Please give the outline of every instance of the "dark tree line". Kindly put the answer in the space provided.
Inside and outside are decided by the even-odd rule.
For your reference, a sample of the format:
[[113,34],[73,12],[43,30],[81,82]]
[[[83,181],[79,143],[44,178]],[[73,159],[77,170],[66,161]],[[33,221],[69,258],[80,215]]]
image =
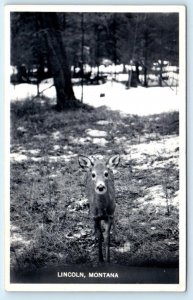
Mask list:
[[144,85],[148,86],[147,75],[154,62],[158,62],[160,71],[160,87],[162,84],[162,69],[166,60],[172,64],[178,66],[179,62],[179,15],[176,13],[55,13],[15,12],[11,14],[11,64],[20,67],[24,64],[29,68],[34,65],[38,66],[39,77],[40,81],[44,76],[44,68],[47,67],[49,74],[53,77],[57,95],[57,107],[61,110],[76,104],[71,82],[71,66],[78,66],[82,67],[86,63],[92,66],[99,66],[104,58],[116,64],[128,64],[132,63],[137,66],[142,66],[144,75]]

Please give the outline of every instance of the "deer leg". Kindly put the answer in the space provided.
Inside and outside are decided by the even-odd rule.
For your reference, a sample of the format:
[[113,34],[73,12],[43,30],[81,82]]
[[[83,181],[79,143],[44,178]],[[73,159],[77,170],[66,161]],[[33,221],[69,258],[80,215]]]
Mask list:
[[110,247],[109,249],[110,245],[110,231],[112,223],[112,217],[108,217],[108,218],[105,222],[105,226],[104,239],[105,245],[106,257],[106,261],[109,262],[110,262]]
[[104,261],[103,257],[102,248],[102,243],[103,237],[101,225],[101,221],[97,219],[95,219],[95,224],[94,222],[95,230],[96,237],[98,244],[99,262],[103,262]]

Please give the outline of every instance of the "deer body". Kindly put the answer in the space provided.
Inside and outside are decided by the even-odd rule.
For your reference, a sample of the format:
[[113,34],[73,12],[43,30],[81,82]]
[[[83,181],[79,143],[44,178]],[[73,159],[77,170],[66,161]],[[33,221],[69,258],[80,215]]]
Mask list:
[[[105,249],[106,255],[106,261],[109,262],[110,260],[110,253],[109,249],[110,241],[110,231],[113,220],[115,209],[115,199],[114,178],[112,169],[118,165],[119,161],[119,156],[117,155],[110,158],[106,163],[98,159],[94,160],[85,156],[79,156],[79,163],[82,168],[87,170],[86,186],[87,196],[89,201],[90,207],[90,212],[94,221],[95,233],[98,241],[99,255],[99,261],[102,262],[103,260],[102,241],[104,236]],[[104,221],[105,229],[103,234],[102,226],[101,222]]]

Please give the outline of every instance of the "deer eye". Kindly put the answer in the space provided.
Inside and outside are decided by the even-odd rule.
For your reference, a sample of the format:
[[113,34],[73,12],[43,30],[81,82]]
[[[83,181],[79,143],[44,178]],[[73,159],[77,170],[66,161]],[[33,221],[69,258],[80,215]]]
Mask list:
[[104,175],[107,179],[108,175],[108,172],[106,171],[105,170]]
[[95,179],[96,175],[93,171],[92,176],[93,179],[94,177]]

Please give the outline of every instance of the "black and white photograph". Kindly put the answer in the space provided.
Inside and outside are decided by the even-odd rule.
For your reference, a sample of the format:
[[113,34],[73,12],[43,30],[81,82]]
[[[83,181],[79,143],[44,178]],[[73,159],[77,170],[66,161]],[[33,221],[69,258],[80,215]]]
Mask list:
[[6,231],[5,287],[7,291],[184,291],[186,287],[186,37],[185,6],[54,6],[16,5],[5,7],[6,71],[5,93],[6,97],[7,158],[6,163]]

